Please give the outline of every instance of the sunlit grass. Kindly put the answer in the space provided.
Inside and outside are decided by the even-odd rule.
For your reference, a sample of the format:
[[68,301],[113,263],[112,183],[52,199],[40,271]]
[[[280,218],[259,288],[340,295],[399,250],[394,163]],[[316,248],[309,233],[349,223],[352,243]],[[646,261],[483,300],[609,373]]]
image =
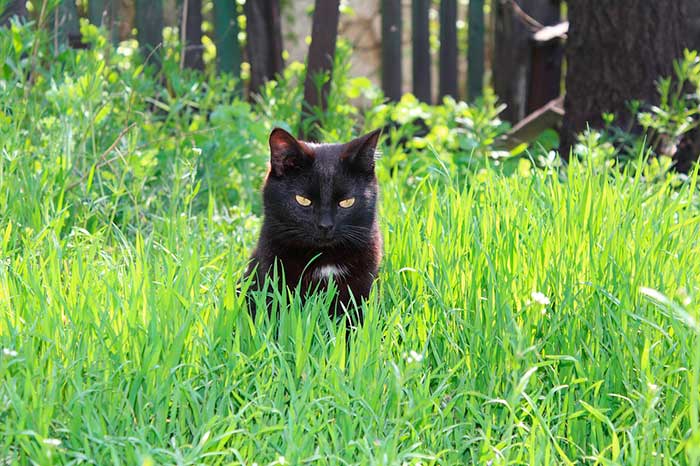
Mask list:
[[[700,220],[695,176],[678,190],[663,182],[652,184],[611,171],[598,174],[575,162],[564,181],[542,173],[506,178],[491,173],[466,183],[443,174],[409,188],[400,175],[382,175],[381,215],[386,247],[384,264],[362,328],[350,333],[327,317],[324,306],[329,296],[317,296],[302,308],[297,296],[278,295],[275,305],[281,312],[270,320],[261,312],[253,323],[237,290],[258,224],[240,212],[226,222],[212,210],[198,214],[176,202],[158,218],[121,227],[107,223],[91,232],[78,226],[62,232],[60,222],[48,223],[41,231],[21,227],[12,211],[2,212],[0,239],[0,462],[127,464],[174,463],[381,464],[419,463],[542,464],[597,461],[601,464],[697,464],[700,446],[699,407],[700,347],[697,340],[700,291]],[[2,190],[11,189],[12,177],[0,179]]]

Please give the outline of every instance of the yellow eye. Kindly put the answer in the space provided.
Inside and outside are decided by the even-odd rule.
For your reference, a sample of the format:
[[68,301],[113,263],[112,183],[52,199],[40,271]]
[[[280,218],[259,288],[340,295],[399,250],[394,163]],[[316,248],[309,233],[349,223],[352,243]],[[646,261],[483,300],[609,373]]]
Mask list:
[[311,205],[311,200],[305,197],[298,195],[296,195],[295,198],[298,204],[305,207]]
[[355,198],[349,198],[339,202],[339,206],[343,208],[349,208],[353,206],[355,202]]

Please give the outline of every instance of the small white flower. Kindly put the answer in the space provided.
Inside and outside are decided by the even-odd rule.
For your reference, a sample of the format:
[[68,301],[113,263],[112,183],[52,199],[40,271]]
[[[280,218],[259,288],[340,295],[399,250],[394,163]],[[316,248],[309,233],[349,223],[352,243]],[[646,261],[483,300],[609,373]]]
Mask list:
[[413,350],[412,349],[409,353],[408,357],[406,358],[408,363],[417,362],[421,362],[423,359],[423,355]]
[[538,292],[532,292],[531,296],[533,300],[537,303],[545,306],[550,304],[550,300],[547,296],[542,293],[537,291]]
[[278,464],[283,465],[287,464],[284,456],[279,456],[278,460]]
[[3,355],[9,357],[16,357],[18,356],[18,352],[14,350],[7,348],[3,348]]
[[61,440],[59,439],[52,438],[48,438],[43,440],[43,443],[50,446],[57,447],[61,445]]

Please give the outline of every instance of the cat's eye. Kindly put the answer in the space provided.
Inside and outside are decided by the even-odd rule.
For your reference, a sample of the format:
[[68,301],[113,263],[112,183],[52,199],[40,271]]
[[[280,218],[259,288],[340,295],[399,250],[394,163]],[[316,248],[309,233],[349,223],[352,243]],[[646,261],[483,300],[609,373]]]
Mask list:
[[300,205],[306,207],[310,205],[311,205],[311,200],[305,197],[298,195],[296,195],[295,198],[296,202]]
[[353,206],[355,202],[355,198],[349,198],[339,202],[339,206],[343,208],[349,208]]

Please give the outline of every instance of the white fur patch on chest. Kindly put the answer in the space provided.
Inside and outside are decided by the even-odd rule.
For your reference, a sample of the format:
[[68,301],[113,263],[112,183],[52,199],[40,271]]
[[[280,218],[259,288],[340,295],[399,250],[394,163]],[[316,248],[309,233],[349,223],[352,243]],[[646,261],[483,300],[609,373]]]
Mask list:
[[343,277],[348,274],[348,270],[345,266],[339,265],[324,265],[317,268],[313,271],[313,276],[316,280],[320,280],[324,279],[327,280],[333,277],[337,279]]

